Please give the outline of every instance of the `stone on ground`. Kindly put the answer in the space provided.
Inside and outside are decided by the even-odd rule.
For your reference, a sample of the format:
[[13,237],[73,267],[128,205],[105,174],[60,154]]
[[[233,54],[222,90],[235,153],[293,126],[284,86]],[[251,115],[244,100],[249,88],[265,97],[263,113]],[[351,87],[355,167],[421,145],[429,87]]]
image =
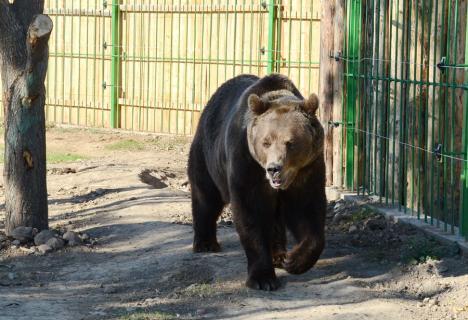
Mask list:
[[43,230],[37,234],[34,238],[34,242],[36,246],[38,246],[47,243],[50,239],[55,237],[56,235],[56,233],[54,231],[46,229],[47,230]]
[[56,250],[60,249],[64,247],[65,243],[62,239],[56,238],[55,237],[50,239],[49,239],[46,244],[47,245],[54,250]]
[[16,228],[11,232],[11,237],[15,239],[15,240],[19,240],[21,243],[25,243],[31,241],[34,237],[38,230],[31,227],[25,227],[21,226]]
[[82,240],[76,232],[71,231],[68,231],[63,235],[63,239],[67,240],[69,246],[73,246],[80,245],[82,242]]

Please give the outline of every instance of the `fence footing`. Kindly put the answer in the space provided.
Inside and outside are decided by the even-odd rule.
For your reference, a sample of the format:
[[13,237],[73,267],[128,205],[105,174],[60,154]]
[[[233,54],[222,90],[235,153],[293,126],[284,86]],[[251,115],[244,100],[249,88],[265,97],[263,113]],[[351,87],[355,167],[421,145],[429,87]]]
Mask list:
[[326,192],[328,200],[336,200],[341,199],[348,202],[352,202],[356,204],[370,209],[383,215],[388,219],[397,223],[401,223],[413,226],[425,233],[425,234],[434,238],[444,244],[450,245],[455,244],[459,247],[460,253],[463,257],[468,257],[468,242],[460,236],[450,234],[434,226],[417,219],[417,217],[406,214],[394,208],[386,208],[378,207],[368,203],[365,201],[366,197],[359,196],[355,193],[351,193],[344,191],[342,192],[334,188],[327,188]]

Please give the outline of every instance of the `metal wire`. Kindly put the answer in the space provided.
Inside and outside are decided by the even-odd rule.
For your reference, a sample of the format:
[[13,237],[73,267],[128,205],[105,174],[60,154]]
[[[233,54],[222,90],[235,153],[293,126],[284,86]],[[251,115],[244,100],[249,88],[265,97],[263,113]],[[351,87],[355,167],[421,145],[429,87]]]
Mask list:
[[417,63],[413,61],[402,61],[387,59],[383,59],[371,57],[365,57],[357,59],[353,59],[340,56],[330,56],[330,58],[332,58],[336,60],[344,61],[352,63],[358,63],[366,61],[373,61],[389,63],[420,66],[423,67],[423,66],[430,67],[435,68],[433,67],[448,69],[464,69],[468,70],[468,65],[460,65],[438,64],[433,65],[435,64],[426,63],[428,64],[421,63]]
[[395,142],[394,141],[400,145],[407,147],[436,156],[440,156],[449,159],[463,162],[468,164],[468,157],[467,159],[449,155],[444,153],[436,152],[402,141],[394,139],[390,137],[384,136],[377,133],[371,132],[357,128],[354,126],[349,126],[342,122],[336,122],[332,123],[326,122],[321,122],[322,126],[327,127],[339,125],[351,131],[356,131],[363,134],[391,142]]

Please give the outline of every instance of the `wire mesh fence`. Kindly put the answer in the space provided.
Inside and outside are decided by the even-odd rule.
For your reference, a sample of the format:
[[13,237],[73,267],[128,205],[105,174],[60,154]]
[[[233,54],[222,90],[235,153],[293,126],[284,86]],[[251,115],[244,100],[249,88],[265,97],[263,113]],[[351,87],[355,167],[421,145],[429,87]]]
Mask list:
[[467,94],[468,90],[467,63],[467,2],[456,0],[379,0],[375,1],[349,0],[347,4],[347,34],[344,54],[336,59],[345,65],[344,79],[345,83],[343,113],[347,117],[342,123],[344,127],[342,141],[346,147],[343,167],[346,171],[343,184],[359,192],[378,196],[383,203],[395,206],[431,224],[439,226],[450,233],[468,236],[467,151]]

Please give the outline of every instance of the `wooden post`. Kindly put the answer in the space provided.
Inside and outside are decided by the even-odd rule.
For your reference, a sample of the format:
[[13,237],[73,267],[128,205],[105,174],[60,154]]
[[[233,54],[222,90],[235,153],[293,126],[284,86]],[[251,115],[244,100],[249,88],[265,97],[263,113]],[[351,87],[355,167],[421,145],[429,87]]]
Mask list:
[[334,9],[335,5],[334,1],[329,1],[321,0],[321,6],[322,10],[321,17],[321,34],[320,69],[319,90],[320,108],[322,115],[322,121],[327,124],[325,128],[325,150],[326,172],[326,185],[329,186],[333,184],[333,126],[328,125],[328,122],[333,120],[334,75],[334,60],[330,56],[334,51]]
[[34,0],[16,0],[12,3],[5,0],[0,0],[0,54],[5,126],[5,157],[4,168],[6,227],[7,235],[18,226],[27,226],[34,227],[40,230],[48,228],[48,209],[47,204],[45,134],[45,91],[44,82],[47,70],[48,54],[48,42],[53,26],[52,20],[48,16],[42,15],[44,1]]
[[[341,187],[344,185],[343,176],[343,144],[342,138],[343,126],[338,126],[333,128],[333,173],[332,171],[333,179],[333,185],[337,187]],[[341,121],[343,118],[342,110],[343,98],[343,79],[344,65],[343,61],[334,62],[333,75],[334,73],[333,86],[333,112],[332,114],[334,121]],[[345,27],[344,18],[345,11],[344,13],[345,0],[335,0],[334,31],[334,50],[335,54],[343,54],[344,34]]]

